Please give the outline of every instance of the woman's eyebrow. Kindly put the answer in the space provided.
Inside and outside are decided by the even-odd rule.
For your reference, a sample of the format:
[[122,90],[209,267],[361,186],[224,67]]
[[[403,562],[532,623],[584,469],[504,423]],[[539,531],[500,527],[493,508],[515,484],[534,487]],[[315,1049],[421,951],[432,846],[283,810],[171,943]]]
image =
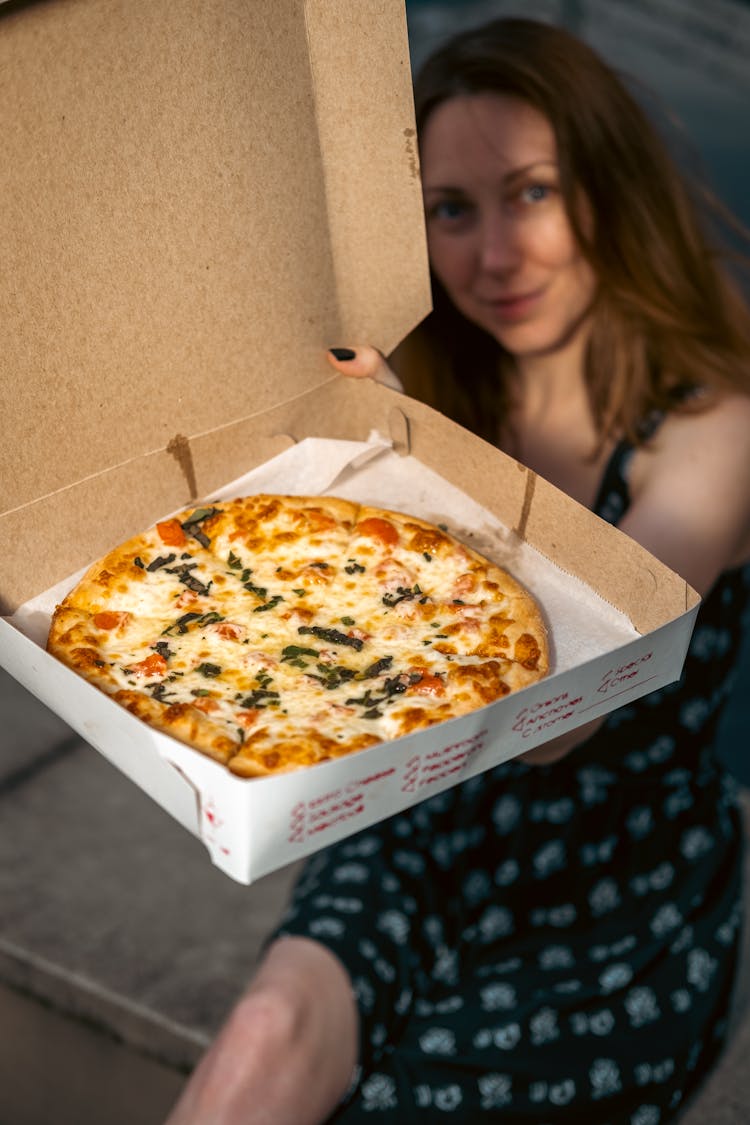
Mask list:
[[557,161],[549,159],[537,160],[510,170],[505,175],[503,179],[507,181],[526,176],[536,170],[544,168],[558,171],[559,167]]
[[425,194],[430,193],[436,193],[453,195],[457,196],[466,194],[465,189],[453,185],[433,184],[423,184]]
[[[509,170],[502,176],[503,182],[512,182],[517,179],[523,178],[536,170],[547,169],[558,171],[559,167],[557,161],[553,160],[541,159]],[[449,183],[437,183],[423,182],[425,193],[432,192],[457,195],[466,194],[466,188]]]

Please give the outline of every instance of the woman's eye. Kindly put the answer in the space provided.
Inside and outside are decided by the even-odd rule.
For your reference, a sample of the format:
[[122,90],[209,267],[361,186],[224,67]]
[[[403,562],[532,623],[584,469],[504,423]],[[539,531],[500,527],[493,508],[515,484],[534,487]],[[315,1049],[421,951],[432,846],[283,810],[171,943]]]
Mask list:
[[429,208],[429,217],[446,222],[454,222],[465,217],[468,212],[468,205],[458,200],[443,200],[436,203]]
[[539,184],[531,184],[523,188],[520,193],[520,197],[523,202],[532,204],[545,201],[549,197],[551,190],[547,185]]

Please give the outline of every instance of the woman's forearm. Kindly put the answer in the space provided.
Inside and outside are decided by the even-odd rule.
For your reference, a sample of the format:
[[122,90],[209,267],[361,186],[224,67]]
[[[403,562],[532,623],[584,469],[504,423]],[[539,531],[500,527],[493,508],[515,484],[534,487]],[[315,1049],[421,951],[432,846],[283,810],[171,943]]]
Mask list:
[[189,1080],[165,1125],[318,1125],[326,1120],[346,1091],[356,1063],[358,1039],[358,1015],[349,977],[340,962],[323,946],[306,938],[282,938],[271,946],[252,983]]

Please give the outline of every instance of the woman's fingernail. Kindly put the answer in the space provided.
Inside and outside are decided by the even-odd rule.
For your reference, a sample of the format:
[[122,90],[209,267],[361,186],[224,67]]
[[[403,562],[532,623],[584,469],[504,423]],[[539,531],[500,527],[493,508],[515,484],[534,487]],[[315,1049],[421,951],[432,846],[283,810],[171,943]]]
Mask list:
[[338,361],[348,361],[353,360],[356,356],[356,352],[349,348],[329,348],[330,352]]

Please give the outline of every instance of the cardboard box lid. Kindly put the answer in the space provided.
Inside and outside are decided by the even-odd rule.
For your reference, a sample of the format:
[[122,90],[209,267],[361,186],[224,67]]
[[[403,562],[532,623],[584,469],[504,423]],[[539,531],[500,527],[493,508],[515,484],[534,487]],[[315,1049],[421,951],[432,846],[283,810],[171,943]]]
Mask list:
[[[64,490],[102,475],[99,500],[111,506],[123,498],[122,469],[140,494],[159,486],[138,462],[168,448],[180,459],[180,441],[215,431],[331,381],[325,347],[367,341],[388,352],[429,310],[429,284],[417,163],[404,0],[52,0],[41,4],[0,6],[0,122],[5,156],[0,164],[0,243],[3,247],[0,298],[5,320],[1,364],[5,433],[0,448],[0,527],[16,541],[43,518],[60,529],[70,509]],[[28,566],[21,558],[2,569]]]

